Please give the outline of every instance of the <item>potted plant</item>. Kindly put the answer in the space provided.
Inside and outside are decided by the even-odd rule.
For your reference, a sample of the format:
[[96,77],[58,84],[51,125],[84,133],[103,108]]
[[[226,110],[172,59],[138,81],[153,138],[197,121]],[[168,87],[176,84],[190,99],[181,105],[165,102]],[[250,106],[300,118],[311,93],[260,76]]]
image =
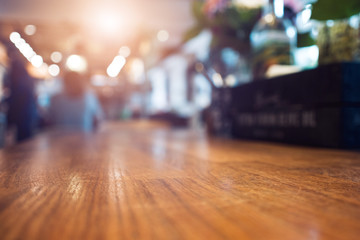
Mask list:
[[317,21],[318,34],[316,38],[316,43],[319,48],[319,64],[323,64],[327,63],[360,60],[360,26],[359,22],[360,4],[360,0],[344,0],[340,1],[336,0],[318,0],[313,5],[312,17],[311,18]]

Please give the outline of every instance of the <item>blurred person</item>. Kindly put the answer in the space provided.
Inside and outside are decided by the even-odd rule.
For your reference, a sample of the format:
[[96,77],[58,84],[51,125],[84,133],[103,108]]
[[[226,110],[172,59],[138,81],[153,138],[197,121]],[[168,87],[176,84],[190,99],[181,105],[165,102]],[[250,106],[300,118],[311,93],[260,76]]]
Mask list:
[[87,84],[87,79],[85,75],[77,72],[68,72],[64,74],[63,83],[63,91],[53,96],[50,101],[49,116],[50,123],[55,125],[89,132],[97,129],[103,117],[102,109],[94,92],[90,90]]
[[6,108],[4,100],[5,100],[6,94],[6,88],[5,83],[8,66],[9,61],[6,47],[0,39],[0,148],[1,148],[5,146],[6,126]]
[[37,103],[35,89],[35,79],[30,76],[26,69],[24,59],[16,49],[9,49],[9,54],[10,64],[5,81],[10,91],[10,95],[6,100],[8,110],[7,115],[7,119],[8,129],[13,130],[15,137],[14,141],[19,142],[26,140],[33,136],[36,130],[38,117],[37,110]]

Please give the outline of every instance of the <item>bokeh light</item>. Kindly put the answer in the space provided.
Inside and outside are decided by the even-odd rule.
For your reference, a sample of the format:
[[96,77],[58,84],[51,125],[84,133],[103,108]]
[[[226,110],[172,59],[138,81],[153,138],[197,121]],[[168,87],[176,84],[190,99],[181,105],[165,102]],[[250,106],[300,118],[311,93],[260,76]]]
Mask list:
[[223,80],[220,74],[219,73],[215,73],[212,75],[212,79],[213,81],[215,86],[218,87],[222,87],[223,85]]
[[19,41],[21,39],[21,35],[17,32],[13,32],[11,33],[9,39],[10,37],[11,42],[15,43]]
[[54,77],[58,76],[60,72],[60,69],[58,65],[54,64],[53,64],[49,66],[48,69],[49,74]]
[[226,86],[231,87],[235,86],[236,84],[236,77],[234,75],[230,74],[231,75],[228,75],[225,79]]
[[12,32],[9,36],[10,39],[18,49],[23,56],[36,68],[40,68],[42,66],[43,62],[43,58],[39,55],[37,55],[35,51],[33,49],[21,36],[18,32]]
[[145,68],[143,60],[139,59],[140,58],[135,58],[131,63],[131,80],[135,83],[140,83],[142,82]]
[[157,37],[160,42],[166,42],[169,38],[169,33],[165,30],[161,30],[157,33]]
[[55,63],[57,63],[61,62],[62,58],[62,54],[60,52],[56,51],[50,54],[52,55],[50,56],[51,60]]
[[31,64],[29,64],[26,66],[27,70],[30,75],[31,76],[38,79],[44,79],[48,77],[48,65],[46,63],[42,63],[41,66],[37,67]]
[[30,60],[31,63],[34,67],[39,68],[42,66],[43,62],[43,58],[39,55],[34,55],[36,56],[33,56]]
[[25,34],[29,35],[30,36],[34,35],[35,34],[37,29],[35,25],[29,25],[25,26],[24,30]]
[[197,62],[195,65],[195,70],[200,73],[203,72],[204,68],[204,66],[201,62]]
[[110,65],[108,66],[107,70],[107,74],[111,77],[115,77],[119,74],[121,70],[124,66],[126,63],[126,59],[122,56],[116,56]]
[[87,69],[87,62],[85,58],[81,56],[77,55],[71,55],[67,58],[66,62],[66,66],[69,70],[77,72],[85,72]]
[[19,50],[20,50],[20,51],[25,57],[26,58],[29,60],[30,59],[37,54],[33,51],[33,50],[31,46],[27,43],[26,43],[22,45]]
[[119,51],[119,55],[125,57],[125,58],[129,57],[131,53],[131,49],[127,46],[122,46]]
[[22,48],[22,44],[23,45],[27,42],[22,38],[21,38],[15,42],[15,46],[19,49]]

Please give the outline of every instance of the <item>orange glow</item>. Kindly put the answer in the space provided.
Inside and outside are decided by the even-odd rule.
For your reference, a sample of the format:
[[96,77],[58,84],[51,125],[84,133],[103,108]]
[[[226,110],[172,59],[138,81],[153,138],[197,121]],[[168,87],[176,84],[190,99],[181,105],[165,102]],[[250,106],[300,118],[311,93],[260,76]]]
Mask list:
[[43,63],[40,67],[36,67],[31,64],[29,64],[27,65],[27,69],[30,75],[35,78],[44,79],[48,77],[48,68],[47,64]]
[[151,48],[151,43],[148,41],[145,41],[141,42],[139,49],[140,53],[144,56],[146,55],[150,52]]
[[107,33],[114,33],[118,31],[119,31],[119,29],[122,19],[120,19],[119,15],[115,15],[117,14],[110,12],[112,11],[107,11],[109,12],[102,12],[97,15],[97,19],[96,23],[98,28],[104,32]]
[[138,25],[141,14],[131,3],[124,3],[121,1],[117,1],[109,0],[113,2],[102,1],[97,3],[90,3],[86,5],[79,15],[79,22],[87,33],[89,38],[96,41],[109,41],[109,42],[118,40],[118,43],[131,40],[138,35]]
[[[59,1],[49,3],[45,1],[43,6],[32,3],[32,9],[26,9],[26,14],[32,14],[23,16],[18,20],[9,20],[9,25],[4,33],[19,49],[26,58],[38,67],[41,62],[36,55],[41,55],[46,63],[63,65],[67,66],[66,61],[71,54],[80,54],[86,58],[86,62],[92,73],[97,71],[105,75],[112,58],[116,55],[122,56],[127,60],[133,57],[142,57],[146,65],[151,65],[146,61],[153,61],[164,48],[175,46],[181,40],[182,32],[186,31],[193,24],[189,10],[191,4],[186,1],[180,1],[174,5],[165,1],[159,5],[148,1],[119,1],[115,0],[91,1],[72,1],[70,5]],[[27,45],[26,41],[32,45]]]

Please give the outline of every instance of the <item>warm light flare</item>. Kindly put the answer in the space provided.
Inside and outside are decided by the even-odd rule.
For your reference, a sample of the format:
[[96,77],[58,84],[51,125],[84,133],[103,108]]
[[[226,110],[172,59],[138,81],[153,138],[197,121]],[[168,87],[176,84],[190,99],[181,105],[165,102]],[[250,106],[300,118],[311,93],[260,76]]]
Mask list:
[[120,26],[123,22],[123,21],[120,16],[120,15],[110,10],[103,10],[102,12],[98,12],[95,18],[95,25],[98,29],[107,34],[112,34],[116,33],[120,30]]
[[29,73],[32,77],[40,79],[44,79],[48,77],[48,65],[45,63],[41,64],[41,66],[37,67],[33,66],[35,65],[29,64],[27,65],[27,69]]

